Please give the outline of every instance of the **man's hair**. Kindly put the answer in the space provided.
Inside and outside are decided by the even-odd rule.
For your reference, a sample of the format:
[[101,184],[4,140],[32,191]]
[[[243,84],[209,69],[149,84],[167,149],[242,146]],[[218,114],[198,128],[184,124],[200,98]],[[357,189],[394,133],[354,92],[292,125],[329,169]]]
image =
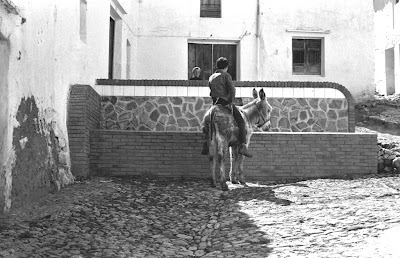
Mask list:
[[192,73],[193,75],[196,70],[201,70],[201,68],[199,67],[195,67],[192,69]]
[[218,69],[222,69],[226,68],[229,64],[228,60],[224,57],[221,57],[217,59],[216,64]]

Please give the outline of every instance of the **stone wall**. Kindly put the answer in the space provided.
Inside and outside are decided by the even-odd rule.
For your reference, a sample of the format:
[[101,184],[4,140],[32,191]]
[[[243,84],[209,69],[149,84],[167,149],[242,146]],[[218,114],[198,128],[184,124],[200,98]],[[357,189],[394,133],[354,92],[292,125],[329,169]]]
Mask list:
[[[138,97],[116,96],[103,96],[101,99],[101,128],[115,130],[154,131],[201,131],[201,123],[205,113],[212,104],[211,98],[207,97]],[[272,107],[271,120],[271,131],[280,132],[349,132],[348,105],[347,100],[343,98],[334,99],[330,98],[268,98],[268,101]],[[253,99],[250,98],[239,98],[236,100],[238,105],[246,104]]]
[[290,132],[349,132],[348,121],[348,105],[346,99],[337,99],[325,98],[319,99],[315,98],[311,99],[306,99],[300,98],[298,99],[293,98],[289,99],[268,99],[269,103],[273,107],[271,115],[271,131]]
[[[139,97],[104,97],[100,103],[100,96],[89,86],[78,85],[72,88],[69,109],[68,129],[70,140],[72,167],[76,169],[82,169],[83,176],[94,175],[116,176],[127,175],[186,177],[210,177],[208,157],[200,155],[204,137],[202,132],[198,132],[201,119],[211,102],[209,98],[201,97]],[[342,177],[349,174],[377,174],[377,134],[364,134],[340,132],[275,132],[253,134],[250,145],[250,150],[254,155],[253,160],[246,159],[244,165],[246,176],[251,179],[262,180],[297,179],[331,177]],[[348,129],[354,132],[354,104],[351,97],[344,99],[328,99],[324,98],[296,99],[270,98],[278,127],[285,114],[288,121],[307,123],[313,116],[319,119],[312,125],[320,125],[316,122],[326,119],[326,124],[335,119],[337,124],[344,119],[347,109]],[[97,129],[100,125],[100,109],[103,117],[102,126],[106,126],[105,114],[110,114],[119,121],[109,119],[107,126],[126,126],[124,130]],[[160,121],[164,121],[163,131],[157,131]],[[135,131],[135,126],[142,126],[148,128]],[[242,104],[248,102],[251,98],[241,98]],[[167,124],[171,117],[175,118],[175,123]],[[185,123],[184,129],[179,129],[179,123]],[[90,166],[90,174],[85,170]],[[156,130],[150,131],[153,125]],[[168,130],[183,130],[173,132]],[[147,122],[140,125],[140,121]],[[294,124],[297,128],[301,125]],[[183,122],[180,118],[185,118]]]
[[102,115],[101,126],[103,129],[122,130],[147,131],[201,131],[201,123],[205,113],[212,104],[211,98],[195,97],[113,97],[101,97]]
[[[247,179],[261,180],[300,179],[310,178],[341,177],[345,175],[364,174],[377,174],[377,134],[341,133],[288,133],[271,133],[256,133],[252,136],[249,150],[254,154],[253,159],[244,159],[244,172]],[[208,157],[200,154],[203,141],[203,136],[201,132],[143,132],[115,130],[92,130],[91,135],[91,164],[92,174],[107,176],[131,176],[135,175],[148,176],[181,177],[194,177],[205,178],[211,175],[209,168]],[[227,166],[226,172],[230,171]]]

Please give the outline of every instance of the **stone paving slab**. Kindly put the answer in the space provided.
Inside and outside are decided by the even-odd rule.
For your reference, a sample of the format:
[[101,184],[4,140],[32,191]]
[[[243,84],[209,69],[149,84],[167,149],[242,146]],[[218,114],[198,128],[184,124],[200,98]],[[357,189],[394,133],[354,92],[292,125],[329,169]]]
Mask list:
[[204,180],[153,179],[137,178],[96,178],[64,188],[61,192],[47,196],[37,202],[17,207],[6,217],[0,217],[0,257],[218,257],[400,257],[398,241],[400,237],[400,177],[396,175],[386,176],[380,175],[349,180],[325,179],[278,183],[266,182],[250,182],[248,187],[229,184],[230,191],[225,192],[209,187],[209,182]]

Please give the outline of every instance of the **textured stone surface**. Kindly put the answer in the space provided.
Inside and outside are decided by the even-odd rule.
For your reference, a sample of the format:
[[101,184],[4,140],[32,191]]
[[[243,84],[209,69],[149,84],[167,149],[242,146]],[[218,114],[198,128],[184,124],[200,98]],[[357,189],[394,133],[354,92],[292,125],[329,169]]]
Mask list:
[[[212,104],[211,98],[195,97],[102,97],[102,128],[107,129],[136,130],[146,127],[146,130],[201,131],[201,123],[205,113]],[[344,99],[305,99],[301,98],[297,99],[269,98],[268,101],[273,108],[271,114],[271,131],[281,132],[300,131],[306,132],[310,131],[343,132],[348,132],[348,120],[347,101]],[[170,127],[157,126],[158,123],[165,124],[161,119],[166,119],[162,115],[166,116],[168,121],[175,121],[168,123]],[[251,98],[238,98],[237,103],[245,104],[252,100]],[[120,123],[120,120],[138,120],[140,123]],[[148,123],[148,119],[155,123]],[[183,118],[187,122],[182,122]]]
[[378,153],[378,172],[383,173],[390,173],[395,172],[400,173],[400,152],[393,150],[384,148],[380,146]]
[[0,257],[139,257],[153,258],[164,257],[207,257],[211,258],[242,257],[260,258],[265,257],[361,257],[365,258],[398,257],[399,249],[398,245],[400,220],[399,192],[400,180],[399,176],[383,177],[375,176],[350,180],[322,179],[297,182],[250,182],[248,188],[229,184],[229,192],[222,192],[209,187],[209,183],[204,180],[152,180],[144,178],[96,178],[70,186],[60,192],[14,210],[7,218],[0,218]]

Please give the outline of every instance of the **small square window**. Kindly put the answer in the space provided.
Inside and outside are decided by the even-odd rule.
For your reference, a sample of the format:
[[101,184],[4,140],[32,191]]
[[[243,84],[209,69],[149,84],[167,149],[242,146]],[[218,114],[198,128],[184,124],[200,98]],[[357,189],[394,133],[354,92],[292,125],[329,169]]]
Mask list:
[[292,62],[293,70],[293,74],[306,75],[321,75],[321,66],[322,62],[321,55],[322,39],[292,39],[292,50],[293,58]]
[[85,44],[87,40],[87,4],[86,0],[80,0],[80,38]]
[[200,17],[221,18],[221,0],[201,0],[200,13]]

